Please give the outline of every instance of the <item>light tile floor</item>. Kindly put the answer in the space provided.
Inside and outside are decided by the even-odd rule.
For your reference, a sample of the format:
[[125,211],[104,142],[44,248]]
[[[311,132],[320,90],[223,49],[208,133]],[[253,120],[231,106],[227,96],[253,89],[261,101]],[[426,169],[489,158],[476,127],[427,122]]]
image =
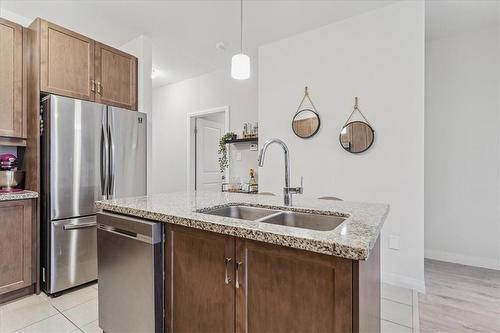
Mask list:
[[418,306],[418,294],[413,290],[382,283],[381,290],[381,329],[382,333],[419,333]]
[[[103,332],[98,326],[98,320],[97,283],[64,294],[56,298],[51,298],[44,294],[30,296],[0,306],[0,333],[20,332],[25,333],[62,333],[81,332],[88,333]],[[393,286],[386,284],[382,284],[382,297],[381,301],[382,317],[381,325],[382,333],[411,333],[418,332],[418,316],[416,310],[415,295],[411,290]]]
[[97,299],[98,295],[97,284],[93,284],[75,290],[71,292],[65,293],[59,297],[53,298],[49,297],[43,293],[26,297],[6,304],[0,305],[0,333],[20,332],[25,333],[59,333],[82,332],[89,333],[102,332],[98,326],[98,304]]

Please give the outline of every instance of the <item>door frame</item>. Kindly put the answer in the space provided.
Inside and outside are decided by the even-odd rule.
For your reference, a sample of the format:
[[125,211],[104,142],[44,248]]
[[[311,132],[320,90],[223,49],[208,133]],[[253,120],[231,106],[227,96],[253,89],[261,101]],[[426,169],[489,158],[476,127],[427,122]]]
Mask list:
[[[196,118],[217,113],[224,113],[224,131],[226,134],[229,130],[229,120],[230,122],[229,114],[230,109],[229,105],[208,109],[190,113],[187,114],[187,171],[188,169],[187,178],[187,191],[195,191],[195,176],[196,170],[195,159],[196,161],[195,154],[196,154],[195,145],[196,140],[194,131],[196,124]],[[225,173],[225,180],[229,179],[229,170],[230,169],[226,168]]]

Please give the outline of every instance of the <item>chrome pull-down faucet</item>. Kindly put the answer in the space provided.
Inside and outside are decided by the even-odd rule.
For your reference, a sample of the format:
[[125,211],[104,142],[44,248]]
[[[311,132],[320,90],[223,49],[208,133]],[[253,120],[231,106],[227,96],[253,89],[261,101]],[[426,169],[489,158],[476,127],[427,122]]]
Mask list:
[[289,152],[288,148],[285,143],[281,140],[277,138],[273,138],[266,141],[262,147],[259,154],[258,163],[259,167],[263,167],[264,164],[265,154],[269,146],[274,143],[279,144],[283,148],[284,152],[285,181],[285,187],[283,188],[284,198],[284,203],[287,207],[292,205],[292,194],[303,194],[303,177],[301,177],[301,183],[300,187],[290,187],[290,171]]

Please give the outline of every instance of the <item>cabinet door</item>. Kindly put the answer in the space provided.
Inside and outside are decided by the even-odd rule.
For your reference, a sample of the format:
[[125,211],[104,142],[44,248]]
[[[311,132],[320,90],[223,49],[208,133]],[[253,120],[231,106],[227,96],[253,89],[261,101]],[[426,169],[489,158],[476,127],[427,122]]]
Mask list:
[[22,46],[22,39],[23,31],[21,26],[0,18],[0,136],[15,137],[26,137],[24,124],[26,116],[23,109],[23,100],[22,77],[23,73],[22,66],[23,53]]
[[165,292],[166,326],[168,331],[172,333],[187,332],[234,332],[234,265],[234,238],[229,236],[175,226],[168,226],[167,231],[165,263],[166,271]]
[[95,59],[96,81],[96,101],[105,104],[129,109],[133,110],[137,110],[137,58],[121,51],[96,42],[96,55]]
[[28,286],[32,283],[32,229],[33,225],[31,200],[22,200],[20,201],[8,201],[0,202],[0,294],[8,292]]
[[40,39],[41,55],[41,91],[52,93],[84,100],[94,100],[94,41],[86,37],[46,21],[41,20],[41,35]]
[[352,261],[330,256],[321,255],[243,239],[236,239],[236,270],[235,274],[236,296],[236,332],[336,332],[341,333],[352,332]]

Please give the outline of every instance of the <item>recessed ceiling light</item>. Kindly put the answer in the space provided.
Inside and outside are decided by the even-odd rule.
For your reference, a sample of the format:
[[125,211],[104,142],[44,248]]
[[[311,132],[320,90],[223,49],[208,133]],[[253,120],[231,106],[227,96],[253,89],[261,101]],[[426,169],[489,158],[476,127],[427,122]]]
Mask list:
[[159,76],[160,75],[160,71],[158,69],[154,68],[152,68],[151,77],[151,79],[153,79]]
[[222,41],[218,42],[215,45],[216,49],[223,51],[226,49],[226,46],[224,42]]

